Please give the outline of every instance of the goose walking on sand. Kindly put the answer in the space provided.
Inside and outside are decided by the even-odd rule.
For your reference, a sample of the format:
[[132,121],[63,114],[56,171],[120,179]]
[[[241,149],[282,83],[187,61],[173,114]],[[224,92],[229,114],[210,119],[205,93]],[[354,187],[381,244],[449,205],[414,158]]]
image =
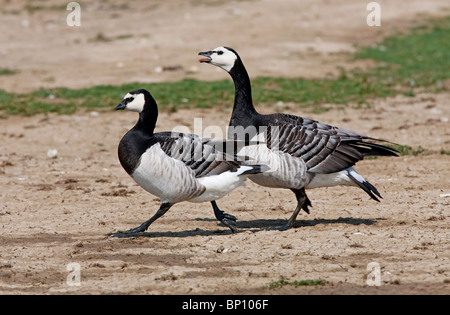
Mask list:
[[[270,168],[268,172],[251,176],[251,180],[262,186],[289,189],[293,191],[297,200],[297,206],[283,229],[292,227],[301,208],[309,214],[308,206],[312,205],[304,189],[342,185],[356,186],[361,188],[374,200],[378,201],[381,196],[377,189],[352,168],[359,161],[368,156],[397,156],[397,150],[378,143],[386,141],[369,137],[354,131],[340,128],[306,118],[280,113],[266,115],[258,113],[253,104],[250,79],[242,61],[236,51],[228,47],[219,47],[212,50],[198,53],[203,57],[198,61],[218,66],[229,73],[234,82],[235,88],[235,97],[233,110],[229,124],[228,139],[250,140],[263,140],[266,151],[260,149],[251,151],[252,146],[243,148],[259,163],[264,160]],[[215,201],[212,201],[214,210],[219,209]]]
[[[152,223],[167,212],[174,204],[184,201],[197,203],[219,199],[223,197],[239,186],[243,186],[246,179],[249,175],[261,173],[268,168],[263,165],[247,165],[235,156],[230,156],[216,148],[222,140],[200,137],[196,135],[172,132],[164,132],[154,133],[158,115],[158,109],[155,100],[147,90],[141,89],[127,93],[122,101],[115,109],[139,112],[139,118],[135,126],[126,133],[121,140],[118,147],[118,154],[121,165],[125,170],[143,189],[160,198],[161,204],[155,215],[137,227],[121,233],[136,233],[146,231]],[[223,215],[222,221],[226,226],[230,216]]]

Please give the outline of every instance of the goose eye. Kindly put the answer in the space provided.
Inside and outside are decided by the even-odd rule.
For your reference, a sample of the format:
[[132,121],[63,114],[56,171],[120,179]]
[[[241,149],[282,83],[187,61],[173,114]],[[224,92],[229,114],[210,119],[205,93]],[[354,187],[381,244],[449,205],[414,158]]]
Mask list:
[[219,55],[223,55],[224,52],[222,51],[218,51],[217,54]]

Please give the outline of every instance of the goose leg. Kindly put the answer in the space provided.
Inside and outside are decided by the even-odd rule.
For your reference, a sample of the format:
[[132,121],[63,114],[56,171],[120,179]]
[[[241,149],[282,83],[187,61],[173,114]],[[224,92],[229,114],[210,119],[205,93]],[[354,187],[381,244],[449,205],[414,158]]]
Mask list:
[[233,234],[237,232],[236,221],[237,220],[235,216],[226,213],[218,208],[217,204],[215,201],[211,201],[211,202],[214,212],[216,219],[223,223],[225,226],[229,227]]
[[292,228],[301,209],[303,209],[306,213],[310,214],[308,207],[309,206],[311,206],[311,202],[307,196],[304,188],[298,190],[296,189],[292,189],[296,196],[297,201],[297,205],[295,210],[291,217],[289,218],[288,223],[281,229],[286,230]]
[[127,234],[145,232],[152,223],[167,212],[173,204],[169,203],[163,202],[158,210],[154,216],[153,216],[148,220],[143,223],[139,226],[135,228],[125,231],[120,231],[117,233],[123,234]]

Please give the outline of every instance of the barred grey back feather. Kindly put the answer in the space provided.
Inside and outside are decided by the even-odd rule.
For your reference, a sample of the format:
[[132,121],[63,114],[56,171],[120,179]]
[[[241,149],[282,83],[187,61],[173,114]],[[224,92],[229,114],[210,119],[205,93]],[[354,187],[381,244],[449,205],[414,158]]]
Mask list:
[[265,117],[270,116],[272,122],[267,130],[267,144],[269,148],[277,148],[281,151],[296,157],[301,157],[305,162],[309,173],[321,173],[328,174],[340,171],[352,166],[357,162],[366,156],[373,155],[397,155],[396,150],[373,142],[382,140],[368,137],[353,131],[335,127],[322,123],[308,119],[287,114],[272,114]]
[[162,149],[168,156],[181,161],[193,170],[196,178],[214,175],[218,175],[224,172],[229,171],[236,172],[241,164],[236,156],[229,155],[216,149],[214,145],[209,144],[209,138],[201,138],[195,135],[178,133],[159,133],[158,135],[165,136],[159,141]]

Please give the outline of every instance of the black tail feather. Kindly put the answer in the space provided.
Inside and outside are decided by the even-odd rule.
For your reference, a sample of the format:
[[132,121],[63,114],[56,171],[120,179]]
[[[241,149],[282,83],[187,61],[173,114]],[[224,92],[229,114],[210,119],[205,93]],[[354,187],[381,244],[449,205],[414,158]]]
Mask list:
[[244,165],[247,166],[252,167],[252,169],[245,171],[240,175],[244,175],[257,174],[262,173],[269,170],[270,168],[266,165],[262,164],[258,164],[256,165]]
[[380,202],[380,201],[377,197],[377,196],[382,199],[383,199],[381,195],[375,187],[367,181],[362,181],[362,182],[358,180],[349,173],[348,172],[348,176],[375,201]]
[[397,156],[400,152],[397,150],[393,148],[383,145],[371,142],[359,141],[355,141],[357,142],[347,143],[351,146],[355,148],[365,156]]

